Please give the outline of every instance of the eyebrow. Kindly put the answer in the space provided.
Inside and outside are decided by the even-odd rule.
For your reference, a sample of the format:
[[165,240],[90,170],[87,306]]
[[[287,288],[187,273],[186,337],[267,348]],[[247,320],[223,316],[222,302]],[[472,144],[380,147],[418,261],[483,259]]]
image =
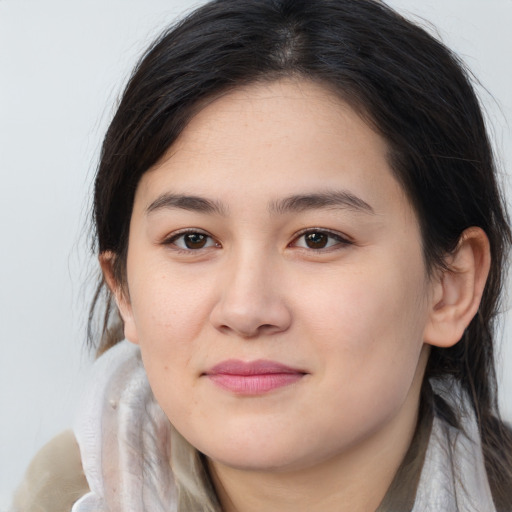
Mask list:
[[149,214],[158,210],[167,209],[182,209],[200,213],[217,214],[223,216],[227,215],[227,209],[222,203],[198,196],[166,193],[161,195],[146,208],[146,214]]
[[375,214],[374,210],[367,202],[350,192],[345,190],[339,191],[331,191],[309,194],[303,194],[295,195],[275,201],[270,202],[269,208],[272,213],[282,214],[290,212],[301,212],[314,209],[334,208],[335,209],[346,209],[369,214]]
[[[273,214],[297,213],[309,210],[330,208],[339,209],[344,209],[371,214],[375,213],[372,207],[362,199],[347,190],[331,191],[308,194],[297,194],[282,199],[271,201],[268,206],[268,210]],[[199,213],[214,214],[226,216],[229,209],[220,202],[205,198],[200,196],[166,193],[161,195],[146,208],[146,214],[165,209],[182,209]]]

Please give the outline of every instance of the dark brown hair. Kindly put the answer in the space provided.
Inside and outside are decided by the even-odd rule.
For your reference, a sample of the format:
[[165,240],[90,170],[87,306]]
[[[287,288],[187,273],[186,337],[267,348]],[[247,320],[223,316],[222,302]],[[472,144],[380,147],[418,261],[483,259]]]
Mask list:
[[[380,2],[372,0],[216,0],[203,6],[166,32],[151,46],[135,68],[104,140],[95,186],[94,215],[98,251],[115,253],[114,272],[119,282],[124,283],[129,224],[135,191],[142,174],[158,161],[179,135],[202,102],[221,93],[252,82],[297,76],[325,84],[351,105],[387,140],[391,166],[417,213],[422,232],[424,256],[429,271],[443,265],[444,256],[454,250],[464,229],[479,225],[489,237],[492,259],[491,269],[480,308],[458,344],[449,349],[432,348],[425,378],[450,376],[458,380],[472,401],[482,436],[486,467],[498,509],[511,507],[512,441],[498,414],[494,356],[494,326],[503,280],[503,269],[511,237],[503,200],[496,179],[495,163],[480,107],[467,71],[458,58],[439,41]],[[108,298],[100,352],[120,340],[123,331],[111,320],[114,309],[105,286],[100,287],[94,303],[97,307],[103,289]],[[451,422],[457,422],[456,410]]]

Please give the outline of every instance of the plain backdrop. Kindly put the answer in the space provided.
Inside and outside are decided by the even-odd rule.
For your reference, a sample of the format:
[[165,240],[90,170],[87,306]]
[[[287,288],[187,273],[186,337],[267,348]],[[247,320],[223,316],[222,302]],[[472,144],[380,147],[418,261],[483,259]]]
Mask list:
[[[136,59],[156,34],[179,15],[198,4],[179,0],[89,0],[77,3],[64,0],[0,0],[0,336],[0,511],[7,510],[7,504],[28,463],[39,447],[60,431],[71,426],[77,400],[93,355],[84,350],[86,316],[96,264],[89,250],[88,221],[91,186],[100,143],[120,91]],[[508,173],[512,163],[512,0],[391,0],[387,2],[426,26],[459,53],[482,83],[480,92],[492,129],[495,146],[502,162],[502,177],[506,184],[508,197],[512,197]],[[512,314],[503,315],[503,346],[498,357],[502,388],[501,400],[506,418],[512,418],[512,401],[507,400],[512,390],[512,342],[508,341],[512,332]]]

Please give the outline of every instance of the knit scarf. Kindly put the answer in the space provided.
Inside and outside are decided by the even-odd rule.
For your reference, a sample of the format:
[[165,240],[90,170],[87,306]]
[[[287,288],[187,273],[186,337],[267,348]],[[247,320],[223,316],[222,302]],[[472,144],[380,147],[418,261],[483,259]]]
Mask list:
[[[124,341],[110,349],[94,363],[89,384],[81,401],[74,431],[80,447],[83,467],[91,491],[75,503],[71,512],[177,512],[177,490],[169,463],[170,431],[169,421],[153,397],[137,346]],[[449,384],[432,382],[432,387],[448,404],[463,412],[461,420],[464,432],[449,425],[437,417],[433,418],[432,429],[416,494],[416,498],[412,512],[496,512],[493,502],[485,470],[479,434],[474,415],[459,386],[454,381]]]

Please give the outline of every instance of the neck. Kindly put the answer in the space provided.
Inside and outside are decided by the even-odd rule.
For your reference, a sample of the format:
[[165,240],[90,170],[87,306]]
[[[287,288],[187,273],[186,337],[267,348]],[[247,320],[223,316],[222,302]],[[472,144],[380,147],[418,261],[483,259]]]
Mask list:
[[263,510],[271,512],[308,512],[312,510],[321,510],[325,512],[374,512],[382,501],[412,441],[418,417],[418,409],[421,380],[413,385],[406,401],[398,413],[388,423],[361,443],[314,465],[288,471],[254,471],[230,467],[213,461],[209,461],[211,476],[224,512],[259,512]]

